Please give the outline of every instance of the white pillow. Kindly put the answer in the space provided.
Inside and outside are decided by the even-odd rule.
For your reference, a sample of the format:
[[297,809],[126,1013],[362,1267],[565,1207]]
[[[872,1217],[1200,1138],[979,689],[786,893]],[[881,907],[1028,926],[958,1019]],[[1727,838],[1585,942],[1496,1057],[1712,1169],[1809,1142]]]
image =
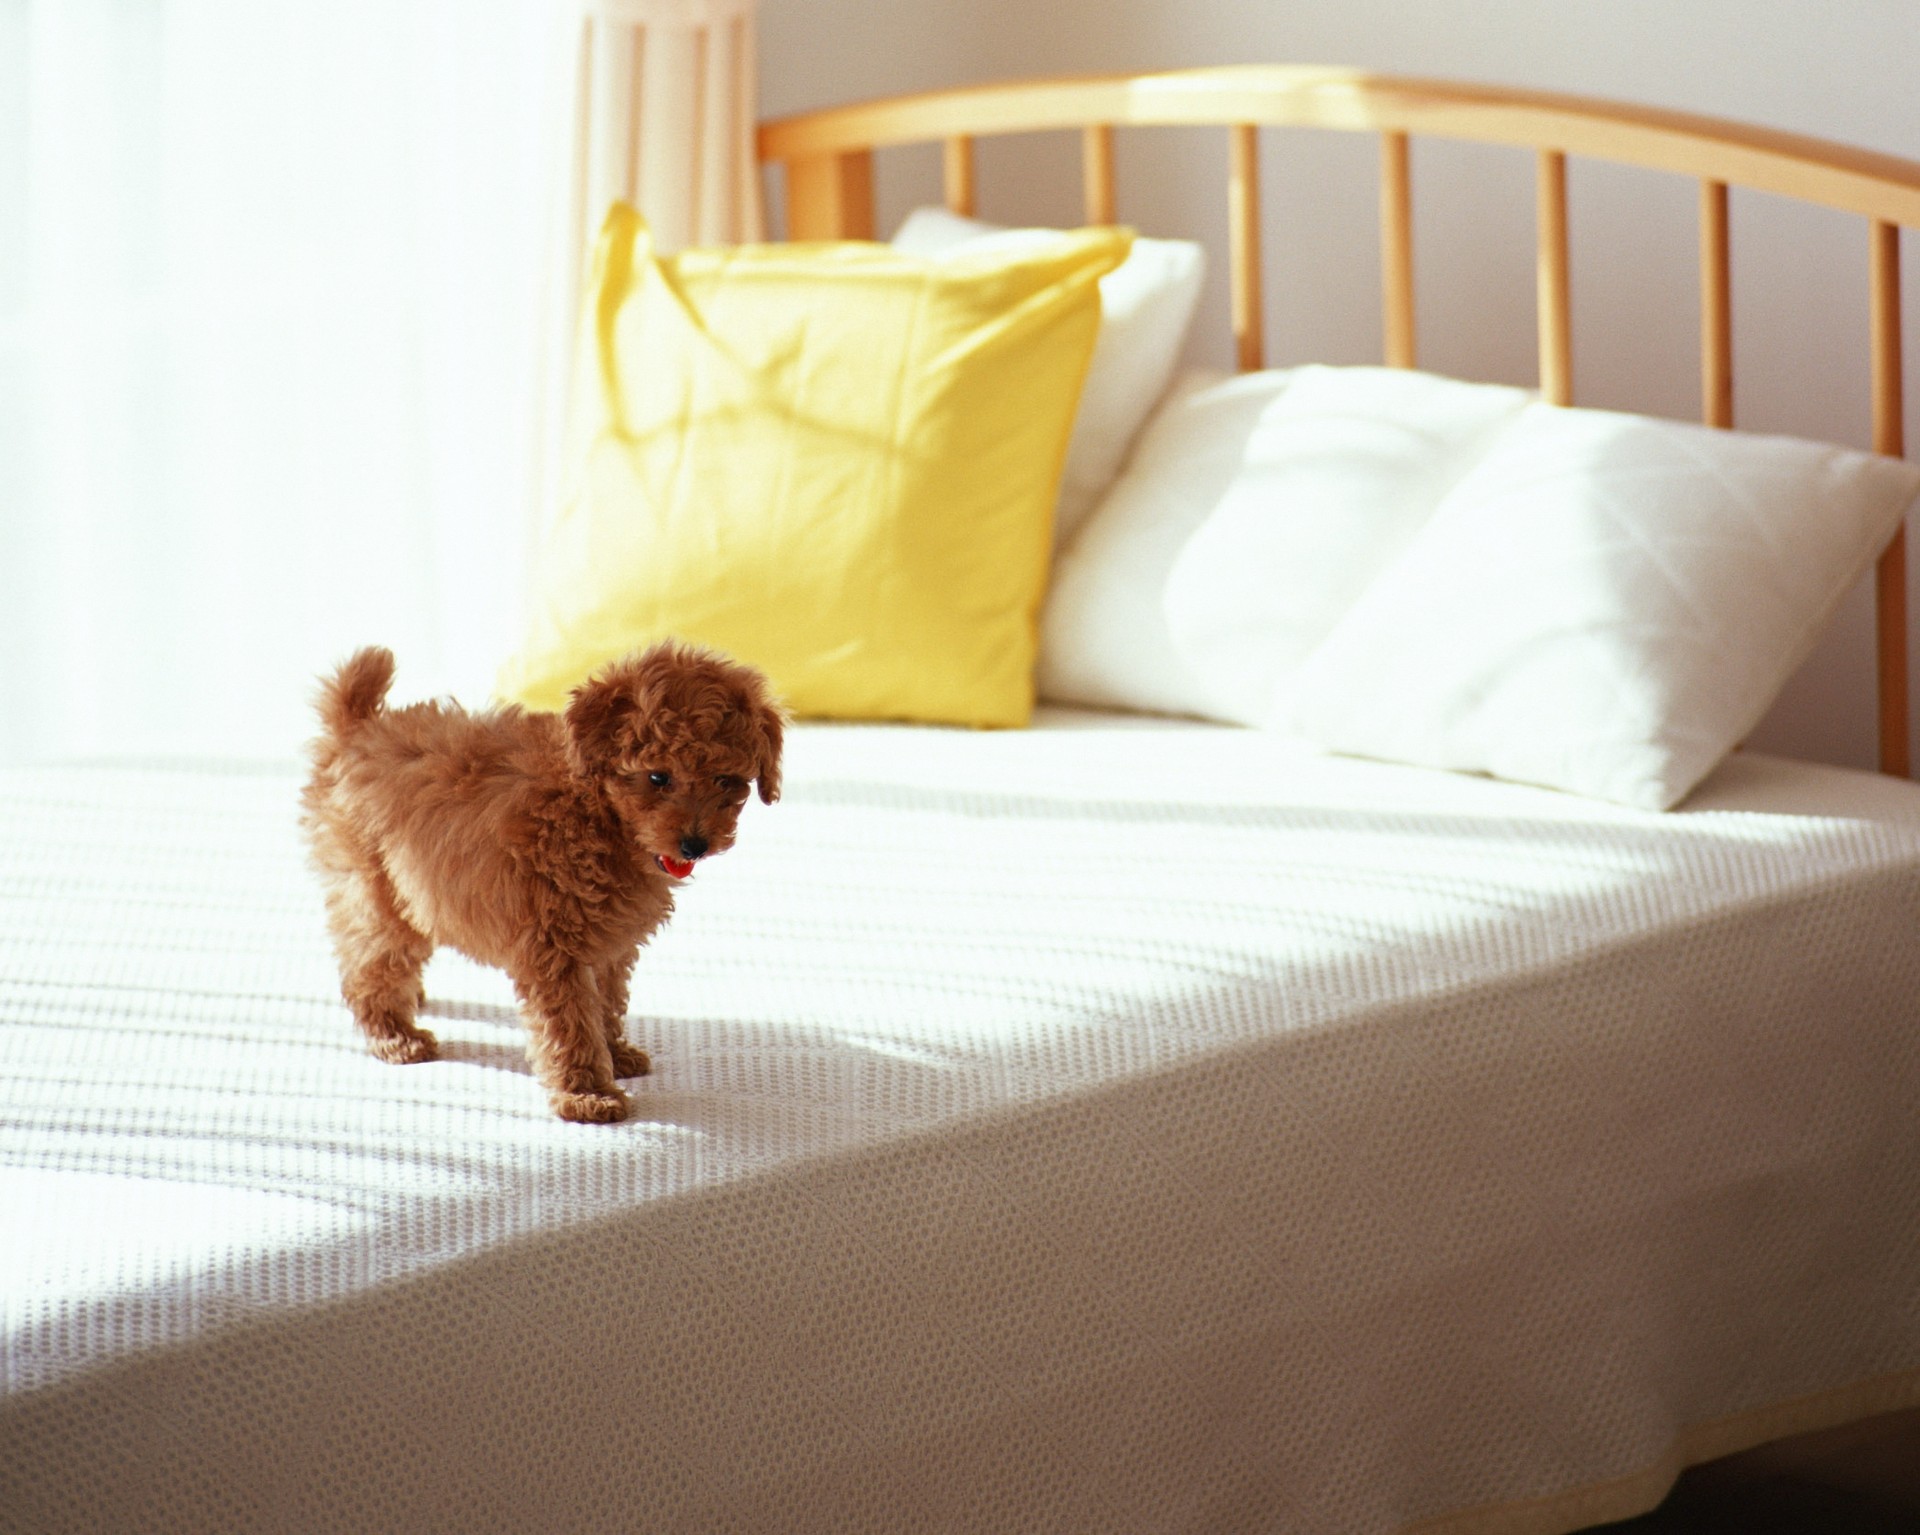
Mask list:
[[1209,714],[1242,723],[1265,726],[1284,716],[1287,687],[1301,664],[1427,520],[1442,497],[1531,398],[1520,388],[1466,383],[1400,369],[1308,366],[1293,371],[1287,389],[1259,419],[1232,485],[1180,551],[1167,577],[1162,604],[1173,648],[1213,702]]
[[1130,464],[1074,537],[1057,553],[1042,617],[1035,681],[1041,700],[1153,713],[1210,715],[1212,701],[1173,648],[1162,607],[1166,580],[1181,549],[1232,485],[1259,414],[1285,386],[1287,374],[1273,371],[1220,381],[1220,375],[1183,375],[1141,435]]
[[1626,415],[1530,404],[1311,656],[1294,679],[1290,723],[1331,750],[1428,766],[1473,770],[1649,809],[1674,806],[1759,720],[1845,593],[1890,537],[1920,486],[1920,469],[1894,460],[1796,440],[1734,433]]
[[[1204,275],[1204,249],[1195,242],[1137,237],[1126,261],[1099,281],[1103,316],[1079,402],[1057,502],[1054,535],[1056,547],[1078,528],[1120,468],[1143,423],[1167,389],[1190,325]],[[1010,230],[933,207],[913,211],[895,234],[892,245],[906,253],[938,257],[962,248],[1018,247],[1054,237],[1059,231],[1036,229]]]
[[1243,375],[1187,388],[1166,402],[1143,435],[1131,463],[1079,534],[1059,555],[1043,621],[1037,685],[1043,699],[1270,724],[1292,673],[1403,546],[1494,433],[1515,417],[1530,397],[1519,389],[1463,383],[1399,369],[1314,367]]

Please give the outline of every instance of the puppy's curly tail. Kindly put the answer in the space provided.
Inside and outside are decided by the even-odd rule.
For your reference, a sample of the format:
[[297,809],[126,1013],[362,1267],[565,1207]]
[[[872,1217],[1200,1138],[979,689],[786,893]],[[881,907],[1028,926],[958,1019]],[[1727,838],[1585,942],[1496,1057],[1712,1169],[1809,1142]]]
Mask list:
[[343,736],[355,725],[380,712],[394,676],[396,659],[386,647],[370,646],[357,651],[329,678],[323,680],[317,703],[318,711],[327,730],[336,737]]

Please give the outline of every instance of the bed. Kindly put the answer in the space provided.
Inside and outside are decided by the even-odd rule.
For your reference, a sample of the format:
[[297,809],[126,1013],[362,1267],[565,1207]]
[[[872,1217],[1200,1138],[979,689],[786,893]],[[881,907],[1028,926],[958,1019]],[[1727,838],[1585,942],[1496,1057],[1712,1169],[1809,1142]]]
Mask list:
[[[657,1062],[623,1127],[563,1125],[532,1090],[506,980],[442,954],[427,979],[442,1063],[399,1071],[367,1057],[344,1014],[296,824],[297,766],[101,762],[7,772],[0,818],[0,1530],[378,1529],[1568,1531],[1651,1507],[1685,1464],[1920,1403],[1920,799],[1907,774],[1904,551],[1897,535],[1879,562],[1882,774],[1730,752],[1673,811],[1325,751],[1278,730],[1049,705],[1023,731],[803,722],[791,731],[782,803],[748,811],[737,848],[697,877],[635,976],[635,1030]],[[1437,132],[1533,146],[1541,164],[1542,395],[1568,402],[1564,155],[1599,153],[1703,179],[1703,415],[1728,424],[1726,185],[1757,185],[1847,207],[1870,220],[1877,448],[1901,450],[1897,226],[1920,221],[1920,167],[1666,113],[1329,72],[1272,69],[987,88],[826,112],[763,127],[762,156],[788,168],[790,234],[870,236],[873,149],[940,139],[954,211],[970,211],[974,136],[1065,127],[1085,134],[1089,219],[1111,223],[1115,124],[1220,123],[1231,136],[1239,361],[1260,365],[1253,161],[1263,124],[1381,132],[1389,363],[1412,364],[1407,135]]]

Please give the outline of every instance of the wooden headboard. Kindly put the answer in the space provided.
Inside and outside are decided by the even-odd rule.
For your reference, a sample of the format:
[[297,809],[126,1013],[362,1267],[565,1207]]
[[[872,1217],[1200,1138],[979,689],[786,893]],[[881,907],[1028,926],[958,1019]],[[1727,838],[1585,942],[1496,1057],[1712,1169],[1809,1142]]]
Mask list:
[[[1873,447],[1886,455],[1904,454],[1899,227],[1920,225],[1920,163],[1722,120],[1599,100],[1309,66],[1237,66],[1150,74],[1015,82],[880,100],[796,115],[760,126],[759,159],[784,167],[790,239],[873,238],[873,150],[914,143],[942,143],[946,201],[958,213],[974,210],[974,140],[981,135],[1075,129],[1082,135],[1085,222],[1116,222],[1113,129],[1122,125],[1219,125],[1229,133],[1228,199],[1232,320],[1239,367],[1262,367],[1264,334],[1258,200],[1258,129],[1282,126],[1378,133],[1385,362],[1415,366],[1415,297],[1409,143],[1417,135],[1532,148],[1537,155],[1537,289],[1540,391],[1552,403],[1573,402],[1566,163],[1569,153],[1687,176],[1700,182],[1702,419],[1717,427],[1734,425],[1728,187],[1742,186],[1861,215],[1867,222]],[[1875,581],[1880,761],[1884,772],[1909,777],[1905,531],[1880,556]]]

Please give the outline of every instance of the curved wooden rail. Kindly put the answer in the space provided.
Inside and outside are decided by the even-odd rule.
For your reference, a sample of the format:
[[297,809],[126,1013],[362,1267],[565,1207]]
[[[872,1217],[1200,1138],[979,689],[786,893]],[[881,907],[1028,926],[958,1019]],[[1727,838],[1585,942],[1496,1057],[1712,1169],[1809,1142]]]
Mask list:
[[[1218,125],[1229,130],[1230,283],[1237,358],[1243,369],[1260,367],[1263,357],[1257,132],[1265,126],[1376,132],[1381,136],[1383,327],[1387,363],[1410,368],[1416,357],[1409,138],[1426,136],[1529,148],[1537,157],[1537,289],[1541,392],[1551,402],[1572,403],[1573,367],[1566,169],[1569,156],[1594,158],[1692,177],[1700,184],[1702,417],[1711,426],[1732,427],[1734,406],[1728,188],[1738,186],[1861,215],[1869,221],[1870,348],[1875,448],[1897,456],[1904,450],[1899,229],[1920,224],[1920,162],[1721,119],[1582,97],[1311,66],[1250,65],[1128,76],[1101,76],[1002,83],[879,100],[800,114],[761,125],[757,142],[760,159],[786,167],[789,238],[872,238],[872,154],[877,147],[942,142],[949,206],[970,212],[974,202],[973,145],[979,136],[1071,129],[1082,133],[1086,212],[1091,223],[1115,220],[1113,129],[1117,126]],[[1880,759],[1885,772],[1909,775],[1905,533],[1883,552],[1876,575]]]
[[791,163],[892,145],[1037,130],[1151,124],[1246,124],[1403,133],[1512,145],[1617,161],[1772,192],[1897,224],[1920,225],[1920,162],[1709,117],[1586,98],[1310,66],[1255,65],[1199,69],[1138,76],[1099,76],[996,84],[880,100],[801,114],[763,124],[757,141],[761,160]]

